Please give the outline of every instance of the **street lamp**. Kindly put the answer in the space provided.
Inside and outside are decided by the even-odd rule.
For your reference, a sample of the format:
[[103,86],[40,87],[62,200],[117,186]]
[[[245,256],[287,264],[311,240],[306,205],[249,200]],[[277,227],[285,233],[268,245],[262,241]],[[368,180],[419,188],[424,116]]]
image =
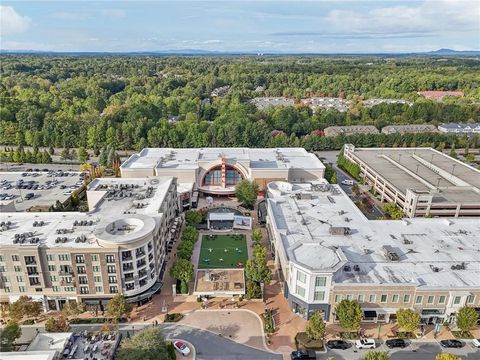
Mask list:
[[457,164],[452,164],[452,170],[451,175],[455,174],[454,173],[455,168]]
[[417,164],[416,167],[416,174],[418,174],[418,171],[420,164]]

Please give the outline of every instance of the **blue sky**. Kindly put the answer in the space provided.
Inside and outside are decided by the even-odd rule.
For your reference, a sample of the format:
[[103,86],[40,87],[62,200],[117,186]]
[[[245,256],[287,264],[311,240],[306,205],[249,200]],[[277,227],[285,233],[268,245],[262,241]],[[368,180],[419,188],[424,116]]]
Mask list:
[[480,50],[480,1],[476,0],[366,1],[209,1],[18,1],[2,0],[0,7],[0,45],[2,49],[24,50],[85,51],[128,51],[197,49],[227,51],[294,52],[395,52],[428,51],[444,48]]

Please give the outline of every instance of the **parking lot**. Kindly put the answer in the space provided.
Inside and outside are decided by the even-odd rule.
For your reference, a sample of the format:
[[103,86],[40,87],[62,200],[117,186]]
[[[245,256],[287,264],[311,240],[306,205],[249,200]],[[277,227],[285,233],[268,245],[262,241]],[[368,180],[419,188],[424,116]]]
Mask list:
[[[480,359],[480,349],[476,349],[472,344],[471,340],[467,340],[462,348],[456,349],[443,349],[438,342],[434,341],[430,342],[416,342],[410,343],[405,349],[390,349],[383,343],[377,342],[377,351],[387,351],[391,356],[392,360],[434,360],[436,355],[442,352],[450,352],[467,360]],[[352,341],[352,346],[346,350],[328,350],[326,353],[318,354],[317,359],[323,360],[333,356],[335,360],[358,360],[363,358],[368,351],[369,350],[356,350]]]
[[1,174],[0,187],[0,199],[4,204],[8,204],[8,211],[12,211],[12,203],[15,211],[26,211],[32,207],[47,208],[59,201],[63,203],[75,192],[82,188],[84,174],[77,172],[71,172],[59,170],[56,171],[5,172]]

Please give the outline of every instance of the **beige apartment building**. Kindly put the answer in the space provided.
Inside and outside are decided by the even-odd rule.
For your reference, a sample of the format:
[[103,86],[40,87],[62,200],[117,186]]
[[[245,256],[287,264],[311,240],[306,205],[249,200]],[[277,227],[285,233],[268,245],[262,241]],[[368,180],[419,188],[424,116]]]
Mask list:
[[166,261],[167,247],[179,224],[177,219],[178,207],[176,179],[170,177],[157,178],[115,179],[97,179],[90,183],[87,189],[89,213],[69,212],[24,212],[2,213],[2,230],[0,234],[0,302],[5,303],[15,302],[21,295],[27,295],[43,303],[46,310],[60,310],[67,301],[79,301],[88,304],[103,306],[116,293],[123,293],[129,302],[138,303],[145,301],[161,288]]
[[366,134],[378,134],[379,132],[375,126],[371,125],[353,125],[351,126],[331,126],[324,129],[325,136],[330,137],[334,137],[339,135],[343,135]]

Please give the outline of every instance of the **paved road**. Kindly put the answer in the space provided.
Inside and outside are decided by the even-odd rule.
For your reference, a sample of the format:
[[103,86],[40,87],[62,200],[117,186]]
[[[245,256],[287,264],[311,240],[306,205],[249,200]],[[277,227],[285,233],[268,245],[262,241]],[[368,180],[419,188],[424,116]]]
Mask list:
[[[434,360],[437,354],[441,353],[443,350],[437,342],[414,343],[402,350],[398,349],[389,350],[384,344],[375,349],[381,351],[388,351],[392,360]],[[363,358],[368,350],[358,350],[356,353],[352,346],[352,348],[345,350],[330,350],[325,354],[317,355],[317,360],[325,360],[332,356],[336,360],[359,360]],[[448,349],[447,352],[450,352],[466,360],[480,360],[480,350],[472,347],[469,341],[462,349]]]
[[[270,360],[282,360],[282,356],[265,351],[261,351],[235,342],[226,338],[216,335],[208,331],[198,329],[186,326],[173,324],[159,324],[166,339],[183,339],[193,344],[196,350],[197,360],[242,360],[247,359]],[[151,326],[151,324],[122,324],[118,327],[120,331],[125,337],[128,331],[130,336],[147,326]],[[35,335],[37,331],[35,326],[22,326],[22,342],[31,341]],[[102,325],[72,325],[71,331],[75,332],[90,331],[97,331]],[[37,327],[42,333],[44,331],[43,327]]]

